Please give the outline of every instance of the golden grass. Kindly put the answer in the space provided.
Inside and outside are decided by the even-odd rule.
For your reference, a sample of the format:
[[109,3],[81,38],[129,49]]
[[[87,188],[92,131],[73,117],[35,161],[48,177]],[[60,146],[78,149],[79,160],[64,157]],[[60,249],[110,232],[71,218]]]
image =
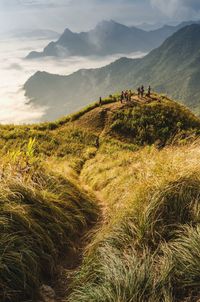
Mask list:
[[39,158],[34,158],[32,151],[31,141],[26,152],[16,152],[8,155],[0,160],[1,171],[0,190],[0,228],[1,232],[0,241],[0,299],[2,302],[6,301],[20,302],[29,299],[35,299],[38,293],[38,289],[45,280],[51,279],[55,273],[59,258],[72,252],[83,234],[97,219],[97,203],[72,181],[44,165]]
[[81,177],[82,181],[90,185],[93,190],[101,193],[106,206],[110,206],[110,211],[121,209],[125,209],[130,203],[132,206],[133,196],[138,194],[138,192],[142,191],[146,192],[150,187],[158,188],[167,182],[173,181],[186,175],[197,174],[200,170],[200,142],[197,141],[189,146],[170,146],[163,149],[159,150],[153,146],[148,146],[134,152],[127,150],[117,150],[112,153],[108,152],[106,155],[105,149],[109,150],[109,145],[103,146],[96,156],[96,157],[88,161],[81,173]]
[[81,174],[82,181],[86,182],[101,195],[107,209],[106,222],[94,235],[93,239],[87,249],[84,263],[77,277],[73,292],[68,301],[84,302],[89,301],[123,301],[146,302],[161,301],[170,302],[196,299],[200,297],[199,253],[200,249],[199,245],[200,201],[199,193],[200,189],[200,142],[197,141],[190,146],[168,147],[160,151],[153,147],[145,147],[133,153],[129,151],[104,152],[109,146],[103,146],[98,155],[86,163]]
[[[0,227],[1,231],[0,246],[0,301],[20,302],[29,299],[34,299],[42,282],[53,276],[60,256],[73,250],[80,238],[101,212],[93,195],[84,192],[83,187],[89,187],[102,202],[104,218],[102,222],[90,237],[91,241],[87,247],[84,261],[71,287],[73,291],[67,301],[80,302],[96,301],[107,302],[172,302],[200,298],[199,256],[200,188],[200,144],[198,140],[190,145],[180,145],[187,142],[188,136],[192,142],[199,132],[200,121],[184,108],[170,100],[161,97],[148,104],[139,104],[135,107],[109,105],[109,119],[103,121],[98,131],[91,131],[98,124],[92,113],[93,108],[98,116],[100,110],[96,103],[73,115],[57,122],[31,126],[1,126],[0,141],[2,155],[0,162]],[[149,142],[155,143],[161,132],[163,143],[179,143],[179,147],[171,145],[159,150],[154,145],[141,147]],[[138,140],[126,137],[126,131],[133,131],[137,130]],[[169,125],[172,111],[176,119],[171,129]],[[85,121],[91,123],[90,132],[85,125]],[[161,110],[164,115],[160,126],[158,117],[162,117]],[[107,99],[103,105],[116,101]],[[155,127],[149,127],[152,122]]]

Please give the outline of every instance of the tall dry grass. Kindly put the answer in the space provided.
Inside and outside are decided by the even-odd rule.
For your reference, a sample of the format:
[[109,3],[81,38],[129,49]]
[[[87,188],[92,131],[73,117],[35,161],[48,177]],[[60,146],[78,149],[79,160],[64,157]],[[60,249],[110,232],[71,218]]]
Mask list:
[[[60,258],[69,254],[77,247],[77,243],[83,234],[88,228],[97,219],[97,206],[93,199],[80,189],[76,184],[57,173],[53,172],[45,166],[40,158],[34,157],[33,143],[32,139],[27,146],[26,151],[19,151],[12,152],[0,160],[1,173],[0,186],[0,230],[1,234],[0,239],[0,301],[6,301],[19,302],[36,299],[38,290],[42,283],[52,278],[55,273]],[[70,259],[72,264],[74,260]]]
[[[90,186],[100,194],[105,203],[108,213],[105,218],[106,223],[95,233],[86,253],[84,263],[73,285],[74,290],[71,296],[67,301],[73,302],[96,301],[106,302],[115,301],[125,302],[129,301],[144,302],[163,301],[167,302],[182,301],[197,301],[200,297],[200,273],[199,250],[200,232],[199,234],[200,220],[199,212],[200,200],[200,144],[199,140],[190,146],[177,147],[173,146],[159,151],[153,147],[147,147],[135,152],[121,150],[113,148],[111,153],[108,145],[102,147],[102,151],[93,159],[86,163],[81,175],[82,180],[90,184]],[[106,155],[105,149],[109,151]]]

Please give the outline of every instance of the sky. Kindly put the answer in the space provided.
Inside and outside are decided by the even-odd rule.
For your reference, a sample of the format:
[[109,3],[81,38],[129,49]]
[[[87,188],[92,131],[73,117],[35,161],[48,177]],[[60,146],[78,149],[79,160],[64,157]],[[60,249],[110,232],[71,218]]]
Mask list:
[[12,30],[24,28],[46,28],[62,32],[66,26],[67,27],[75,31],[87,30],[95,26],[99,21],[112,19],[119,22],[129,25],[133,25],[143,23],[167,23],[180,22],[184,20],[200,19],[200,0],[0,0],[0,32],[6,32]]
[[[111,19],[127,25],[136,25],[144,23],[157,24],[157,25],[179,23],[186,20],[200,20],[200,0],[0,0],[0,109],[0,123],[20,123],[38,121],[45,111],[45,108],[34,108],[27,104],[28,101],[24,95],[23,86],[29,77],[39,70],[44,70],[48,72],[59,74],[68,74],[82,68],[96,68],[107,64],[118,58],[119,55],[102,58],[81,58],[75,57],[60,61],[49,59],[29,62],[23,58],[32,50],[42,50],[49,42],[52,38],[31,37],[29,34],[25,36],[19,35],[24,30],[31,30],[50,29],[62,33],[66,27],[74,31],[86,31],[94,27],[99,21]],[[141,53],[133,53],[129,57],[139,57],[145,55]]]

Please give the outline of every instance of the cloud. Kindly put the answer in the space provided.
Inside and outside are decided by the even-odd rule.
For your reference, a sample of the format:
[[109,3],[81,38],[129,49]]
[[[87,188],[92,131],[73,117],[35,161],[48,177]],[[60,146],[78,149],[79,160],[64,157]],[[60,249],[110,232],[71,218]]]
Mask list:
[[11,65],[7,67],[7,69],[16,70],[20,71],[23,70],[22,66],[21,65],[16,63],[12,63]]
[[67,6],[70,2],[71,4],[71,0],[30,0],[1,0],[0,5],[0,7],[6,10],[19,10],[23,8],[29,9],[34,8],[39,8],[44,7],[46,8],[53,7],[53,8],[61,6]]
[[158,9],[165,15],[171,18],[176,17],[184,19],[189,18],[198,18],[200,14],[200,1],[198,0],[151,0],[151,4],[153,8],[157,8]]
[[[123,54],[117,54],[113,56],[99,57],[71,57],[63,59],[42,58],[36,61],[26,60],[23,59],[32,49],[37,48],[41,49],[43,44],[46,45],[46,40],[33,40],[28,38],[20,40],[5,39],[0,48],[0,69],[1,73],[0,90],[0,123],[19,123],[39,121],[45,113],[47,108],[37,108],[27,104],[29,100],[24,96],[24,92],[22,88],[24,84],[28,79],[31,76],[38,70],[63,75],[67,75],[80,69],[97,68],[104,66],[125,55]],[[138,52],[136,53],[130,54],[130,57],[137,58],[146,54]],[[26,50],[27,46],[29,50]]]
[[113,19],[119,22],[131,25],[145,21],[152,21],[156,19],[154,12],[149,3],[150,0],[0,0],[0,31],[7,27],[8,29],[25,28],[49,28],[61,32],[67,27],[75,31],[87,30],[90,29],[103,19]]
[[162,24],[174,21],[180,22],[180,21],[188,19],[197,19],[200,15],[200,0],[0,0],[0,31],[7,31],[15,29],[24,29],[22,28],[36,29],[47,28],[61,32],[67,27],[74,31],[85,31],[92,28],[103,19],[106,20],[112,19],[127,25],[133,25],[140,24],[144,22],[153,24],[157,23]]

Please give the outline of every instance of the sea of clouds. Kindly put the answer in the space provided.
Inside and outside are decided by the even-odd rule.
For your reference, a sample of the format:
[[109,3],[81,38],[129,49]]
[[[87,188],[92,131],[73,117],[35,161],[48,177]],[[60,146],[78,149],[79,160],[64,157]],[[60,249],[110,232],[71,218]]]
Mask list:
[[[45,112],[46,108],[40,108],[32,106],[28,102],[29,100],[25,97],[23,87],[24,83],[38,70],[57,74],[66,75],[83,68],[96,68],[101,67],[123,56],[123,54],[118,54],[113,56],[101,57],[71,57],[64,59],[59,59],[45,58],[34,60],[26,60],[24,59],[29,52],[33,50],[40,51],[48,43],[47,39],[31,38],[8,37],[0,37],[0,123],[13,123],[17,124],[38,122]],[[135,58],[141,57],[145,54],[139,52],[128,55],[128,57]]]

